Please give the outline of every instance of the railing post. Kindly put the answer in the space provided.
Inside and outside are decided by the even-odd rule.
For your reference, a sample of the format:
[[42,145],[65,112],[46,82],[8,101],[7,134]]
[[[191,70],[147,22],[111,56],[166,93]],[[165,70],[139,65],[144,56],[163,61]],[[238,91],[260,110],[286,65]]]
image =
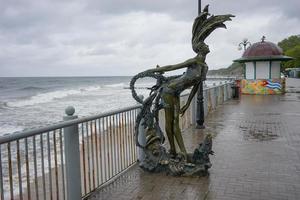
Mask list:
[[[79,140],[78,125],[78,124],[67,127],[65,127],[63,133],[64,131],[64,139],[65,155],[66,189],[67,199],[70,200],[81,200],[81,185],[80,162]],[[75,111],[74,107],[70,106],[65,109],[66,116],[62,117],[64,121],[71,120],[78,118],[79,117],[72,115],[76,112]]]
[[231,82],[227,82],[226,87],[227,100],[231,99],[230,95],[229,94],[229,89],[230,85],[229,87],[230,83]]
[[199,87],[197,95],[197,106],[196,123],[197,121],[196,128],[199,129],[203,129],[205,128],[204,123],[204,113],[203,96],[203,81],[201,80],[199,84]]
[[208,91],[206,88],[204,91],[203,89],[204,103],[204,116],[207,116],[208,112]]
[[217,91],[217,87],[215,87],[213,88],[214,98],[214,108],[215,110],[218,104],[218,98]]
[[191,109],[192,113],[191,111],[192,115],[192,123],[195,124],[197,123],[196,119],[198,118],[196,118],[197,112],[197,103],[196,98],[195,96],[192,100],[191,105]]
[[[199,88],[197,94],[197,99],[196,116],[196,128],[199,129],[203,129],[205,128],[204,123],[204,113],[203,96],[203,80],[201,80],[199,86]],[[201,13],[201,0],[198,0],[198,17]]]
[[223,102],[227,101],[227,97],[226,94],[227,96],[226,91],[226,84],[224,84],[222,88],[223,88]]
[[227,81],[225,81],[224,88],[224,101],[227,101],[228,99],[228,97],[227,94],[228,96],[227,91]]
[[[143,126],[141,125],[144,123],[144,119],[142,119],[139,125],[139,129],[138,140],[141,145],[144,146],[146,145],[146,139],[145,130]],[[145,158],[145,154],[143,149],[139,147],[138,150],[138,161],[143,161]],[[139,95],[140,99],[144,99],[143,95]],[[139,112],[141,112],[141,109],[139,109]]]

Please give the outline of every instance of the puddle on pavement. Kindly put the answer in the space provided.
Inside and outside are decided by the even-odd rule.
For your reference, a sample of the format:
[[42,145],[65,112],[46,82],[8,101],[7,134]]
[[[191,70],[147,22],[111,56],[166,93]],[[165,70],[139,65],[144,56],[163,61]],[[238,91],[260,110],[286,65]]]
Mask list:
[[286,94],[287,94],[290,93],[288,94],[296,93],[296,94],[300,93],[300,90],[298,89],[288,89],[290,90],[286,90]]
[[222,122],[216,122],[218,121],[214,122],[207,122],[206,125],[211,128],[220,129],[218,128],[223,128],[224,126]]
[[224,126],[222,122],[210,122],[206,123],[207,128],[212,129],[219,130],[224,128]]
[[214,137],[212,138],[216,137],[217,134],[222,130],[223,130],[224,126],[222,122],[209,122],[204,125],[206,125],[205,132],[210,134]]
[[264,115],[269,116],[278,116],[282,114],[280,113],[273,113],[267,112],[265,113],[255,113],[252,115],[257,116],[264,116],[262,115],[266,116]]
[[243,134],[245,140],[262,141],[269,141],[277,139],[279,137],[278,135],[271,132],[272,131],[258,130],[260,129],[252,130],[247,127],[243,127],[241,126],[239,127]]
[[274,125],[279,123],[277,122],[265,122],[265,124],[270,125]]

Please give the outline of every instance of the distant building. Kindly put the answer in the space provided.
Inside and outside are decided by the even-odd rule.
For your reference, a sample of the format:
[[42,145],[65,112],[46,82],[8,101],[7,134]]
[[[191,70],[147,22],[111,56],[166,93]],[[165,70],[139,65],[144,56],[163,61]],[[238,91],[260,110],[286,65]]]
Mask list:
[[289,68],[285,69],[286,73],[287,71],[288,77],[295,78],[300,78],[300,68]]
[[255,43],[246,49],[241,58],[234,60],[234,62],[245,63],[245,70],[244,79],[241,80],[241,92],[244,94],[280,94],[284,92],[285,86],[285,79],[281,78],[280,65],[281,61],[287,61],[293,59],[293,58],[283,55],[283,50],[274,43],[265,41],[265,37],[262,37],[262,41]]

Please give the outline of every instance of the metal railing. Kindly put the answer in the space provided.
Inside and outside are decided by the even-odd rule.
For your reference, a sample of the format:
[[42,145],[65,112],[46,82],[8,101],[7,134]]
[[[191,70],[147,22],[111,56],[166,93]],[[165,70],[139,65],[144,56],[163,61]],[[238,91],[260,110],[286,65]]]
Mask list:
[[[82,191],[80,196],[84,197],[123,171],[136,162],[137,158],[137,152],[135,144],[134,133],[135,119],[140,106],[135,106],[113,112],[87,117],[77,119],[72,115],[65,117],[66,121],[45,127],[4,136],[0,137],[0,199],[75,199],[70,197],[75,193]],[[76,168],[79,168],[79,176],[76,176]],[[76,160],[80,161],[79,166],[76,166]],[[79,153],[75,153],[77,147]]]
[[[137,149],[135,143],[134,129],[136,117],[141,107],[139,105],[107,113],[86,117],[78,118],[72,114],[76,111],[71,108],[66,109],[67,116],[64,117],[64,121],[48,126],[7,135],[0,136],[0,200],[13,199],[70,199],[74,200],[87,197],[91,192],[110,181],[137,161]],[[220,84],[220,85],[204,89],[204,105],[205,115],[212,110],[214,110],[218,105],[231,98],[232,93],[231,88],[231,83]],[[196,102],[195,99],[181,120],[181,127],[184,129],[195,123]],[[188,94],[181,96],[181,103],[183,103],[188,99]]]
[[80,150],[81,154],[81,165],[82,195],[83,197],[87,195],[122,172],[137,161],[137,149],[135,143],[134,127],[137,114],[140,107],[137,106],[115,112],[105,116],[101,116],[93,120],[90,120],[79,124],[81,137],[81,145]]
[[65,192],[65,188],[63,183],[65,179],[63,166],[64,160],[63,153],[63,136],[62,129],[50,129],[44,132],[27,136],[19,137],[14,136],[10,141],[7,136],[0,140],[0,190],[1,200],[8,199],[46,199],[47,195],[51,199],[55,198],[58,199],[63,199]]
[[215,85],[211,87],[207,88],[206,87],[203,91],[204,103],[204,116],[205,116],[210,112],[216,109],[218,105],[219,105],[232,98],[232,83],[234,82],[228,82],[222,83],[222,81],[219,85]]

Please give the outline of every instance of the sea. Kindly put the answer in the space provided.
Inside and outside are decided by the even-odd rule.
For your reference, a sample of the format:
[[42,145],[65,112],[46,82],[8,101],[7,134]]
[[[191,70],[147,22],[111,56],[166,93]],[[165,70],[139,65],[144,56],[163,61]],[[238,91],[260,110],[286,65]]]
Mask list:
[[[80,117],[103,113],[138,104],[133,98],[129,87],[129,83],[132,77],[126,76],[112,76],[110,77],[0,77],[0,135],[9,134],[31,128],[39,127],[54,123],[62,120],[66,106],[72,106],[76,109],[75,114]],[[155,83],[155,79],[144,79],[137,80],[136,86],[138,93],[146,97],[150,93],[147,88],[151,87]],[[213,82],[206,82],[207,86]]]

